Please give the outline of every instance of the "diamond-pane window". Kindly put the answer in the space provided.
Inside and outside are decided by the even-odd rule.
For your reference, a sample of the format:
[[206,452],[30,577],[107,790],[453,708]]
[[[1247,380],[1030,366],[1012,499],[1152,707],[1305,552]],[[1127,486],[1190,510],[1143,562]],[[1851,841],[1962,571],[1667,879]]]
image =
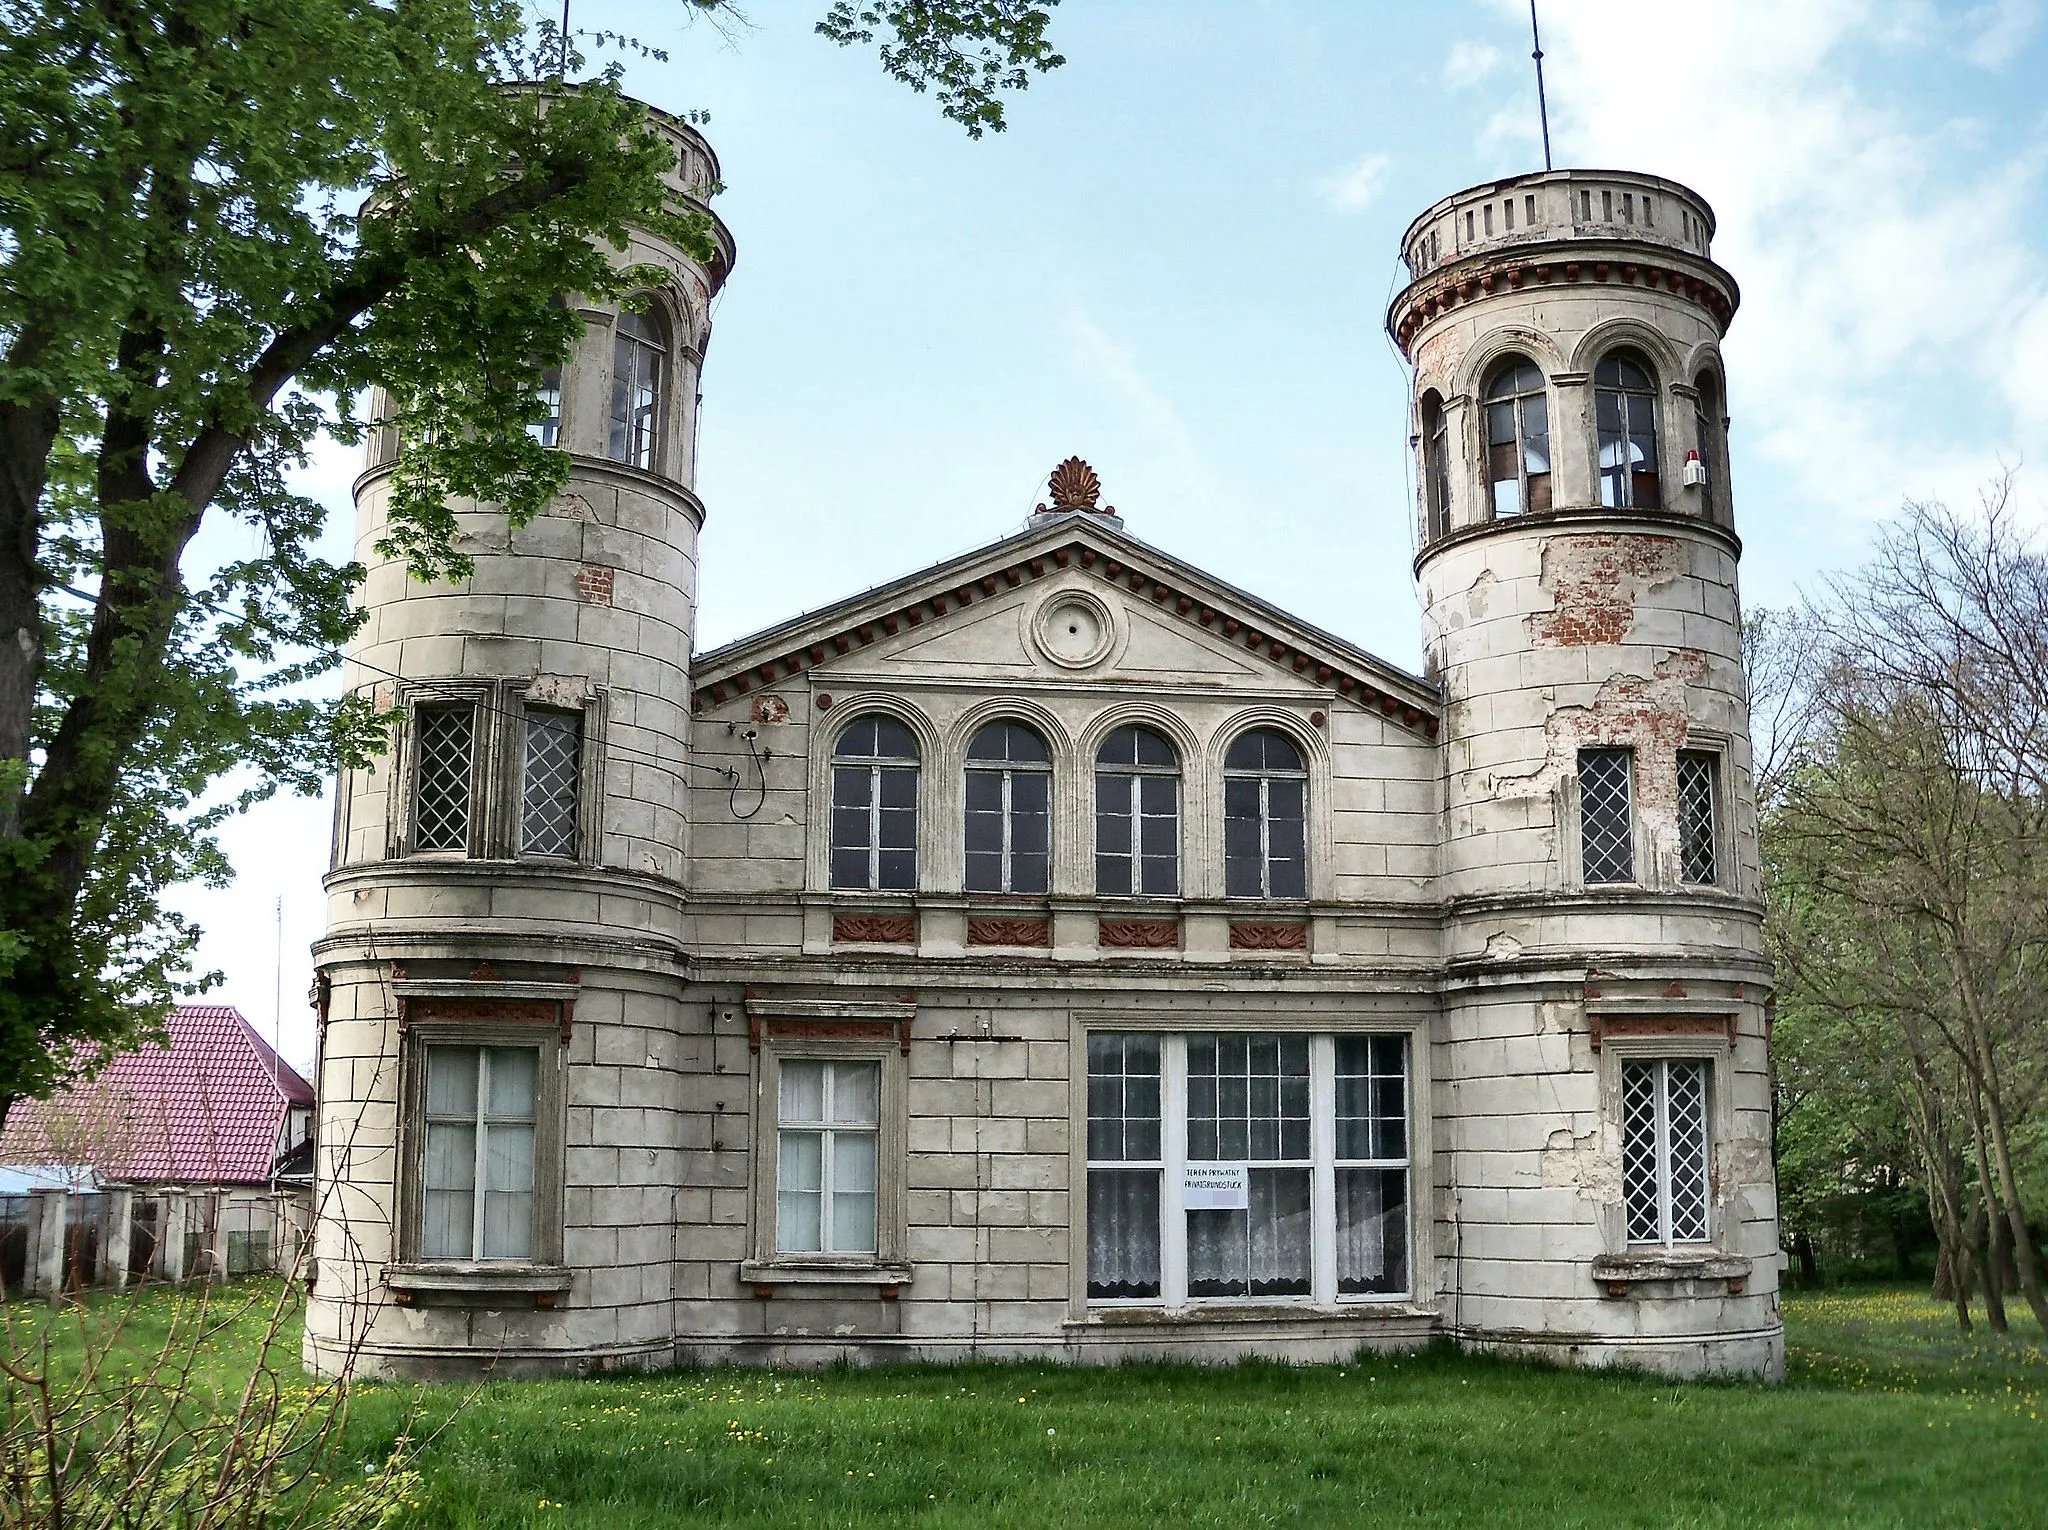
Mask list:
[[475,722],[474,707],[422,707],[416,712],[415,779],[412,843],[416,851],[464,851],[468,843]]
[[521,849],[527,855],[574,857],[577,847],[581,713],[539,710],[527,712],[522,808]]
[[1708,1064],[1703,1060],[1656,1060],[1625,1062],[1622,1077],[1624,1199],[1628,1240],[1633,1243],[1669,1244],[1706,1241],[1709,1236]]
[[1583,879],[1587,884],[1634,882],[1632,820],[1632,751],[1624,749],[1599,749],[1580,752],[1578,774],[1582,838]]
[[1681,875],[1684,882],[1696,884],[1713,884],[1718,881],[1716,858],[1716,757],[1710,753],[1681,752],[1678,757],[1678,811],[1681,846]]

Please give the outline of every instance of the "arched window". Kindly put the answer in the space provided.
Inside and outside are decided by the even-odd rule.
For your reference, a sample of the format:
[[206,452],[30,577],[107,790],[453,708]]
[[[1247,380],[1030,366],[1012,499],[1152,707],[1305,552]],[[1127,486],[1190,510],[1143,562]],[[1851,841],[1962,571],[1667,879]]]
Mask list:
[[[536,365],[536,396],[542,411],[541,417],[528,423],[528,432],[541,446],[553,448],[561,446],[561,417],[563,390],[563,368],[560,364]],[[561,309],[565,300],[557,294],[549,299],[549,308]]]
[[665,379],[666,343],[659,327],[652,315],[622,311],[616,324],[609,431],[607,454],[613,460],[648,470],[655,468],[656,445]]
[[1450,501],[1450,450],[1448,417],[1439,394],[1433,389],[1424,394],[1421,404],[1422,468],[1427,538],[1434,541],[1446,535],[1449,529]]
[[1096,858],[1097,893],[1102,896],[1175,895],[1179,893],[1179,763],[1172,745],[1155,731],[1129,725],[1112,732],[1099,749],[1095,782],[1097,843]]
[[919,754],[915,739],[904,725],[881,715],[859,718],[841,734],[832,762],[831,884],[834,889],[912,891],[917,887],[917,814]]
[[1044,740],[1028,726],[1009,720],[984,725],[973,737],[967,751],[965,818],[965,889],[971,892],[1041,894],[1049,890],[1051,761]]
[[1655,507],[1660,504],[1656,423],[1656,383],[1645,365],[1632,354],[1620,353],[1603,359],[1594,372],[1601,504],[1611,507]]
[[1511,358],[1495,372],[1486,390],[1487,454],[1492,512],[1495,519],[1550,507],[1552,502],[1546,390],[1543,375],[1534,364],[1523,358]]
[[1724,507],[1729,503],[1723,481],[1726,459],[1724,447],[1724,416],[1718,383],[1712,372],[1701,372],[1695,383],[1695,427],[1697,450],[1706,474],[1706,481],[1701,487],[1701,506],[1703,514],[1711,521],[1724,521],[1727,517]]
[[1230,747],[1225,762],[1225,892],[1231,898],[1301,899],[1306,897],[1306,771],[1300,751],[1286,737],[1268,728],[1243,733]]

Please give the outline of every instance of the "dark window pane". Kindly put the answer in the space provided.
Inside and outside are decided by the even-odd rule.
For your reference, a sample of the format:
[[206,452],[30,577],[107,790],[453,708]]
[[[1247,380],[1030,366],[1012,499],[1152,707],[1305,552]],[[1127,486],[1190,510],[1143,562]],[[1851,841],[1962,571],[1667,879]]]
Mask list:
[[1042,853],[1015,853],[1012,858],[1012,873],[1011,886],[1004,890],[1018,893],[1041,894],[1048,890],[1049,857]]
[[967,854],[965,868],[965,886],[968,891],[999,892],[1004,890],[1001,883],[1001,853],[970,849]]
[[1042,814],[1048,811],[1050,776],[1044,773],[1016,772],[1011,775],[1011,798],[1014,811],[1019,814]]
[[1254,779],[1235,778],[1225,780],[1225,812],[1227,820],[1257,822],[1260,815],[1260,783]]
[[913,810],[884,808],[879,814],[879,843],[882,848],[894,850],[914,850],[916,846],[916,816]]
[[860,850],[834,849],[831,858],[833,887],[840,889],[865,890],[868,886],[869,863],[867,854]]
[[1177,766],[1177,757],[1172,746],[1165,738],[1149,730],[1133,730],[1136,736],[1137,763],[1150,767],[1171,768]]
[[1269,896],[1279,899],[1302,899],[1306,897],[1305,876],[1305,865],[1299,860],[1276,860],[1271,865],[1269,874],[1270,880]]
[[879,857],[879,887],[884,890],[913,891],[916,887],[916,858],[913,851],[897,850],[883,850]]
[[1142,890],[1145,894],[1162,896],[1178,894],[1179,889],[1177,856],[1157,857],[1147,856],[1142,863]]
[[835,807],[866,809],[870,800],[871,771],[865,767],[837,767],[833,773],[833,801]]
[[880,770],[880,802],[885,809],[915,809],[917,802],[917,771],[897,768]]
[[872,757],[875,752],[875,747],[878,719],[865,718],[852,723],[841,736],[836,753],[841,757]]
[[976,770],[967,772],[965,777],[966,803],[969,812],[1000,812],[1002,805],[1002,773],[991,771]]
[[832,842],[835,848],[864,849],[869,843],[870,818],[868,808],[835,808],[832,813]]
[[1145,813],[1149,815],[1168,815],[1178,813],[1178,779],[1170,776],[1148,776],[1139,778],[1140,798]]
[[893,758],[918,759],[918,750],[912,734],[899,723],[888,719],[876,719],[873,725],[876,731],[875,750],[877,754]]
[[1133,893],[1132,878],[1132,861],[1130,857],[1098,853],[1096,861],[1097,893],[1103,896],[1126,896]]

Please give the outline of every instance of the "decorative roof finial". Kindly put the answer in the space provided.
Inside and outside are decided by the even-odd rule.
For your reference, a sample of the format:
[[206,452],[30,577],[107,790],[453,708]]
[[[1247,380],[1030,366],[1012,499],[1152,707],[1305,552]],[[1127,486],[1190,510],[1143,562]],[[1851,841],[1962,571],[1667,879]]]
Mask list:
[[1073,511],[1083,511],[1113,517],[1116,509],[1097,505],[1101,492],[1100,478],[1087,463],[1075,455],[1058,464],[1049,476],[1048,485],[1052,500],[1050,507],[1042,503],[1036,507],[1036,514],[1052,514]]

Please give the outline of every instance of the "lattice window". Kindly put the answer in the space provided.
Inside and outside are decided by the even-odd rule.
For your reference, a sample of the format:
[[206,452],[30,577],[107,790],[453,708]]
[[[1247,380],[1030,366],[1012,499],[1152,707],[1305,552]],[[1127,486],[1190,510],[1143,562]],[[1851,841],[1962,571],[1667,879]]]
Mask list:
[[1678,757],[1678,811],[1681,846],[1681,876],[1686,883],[1711,884],[1718,882],[1716,847],[1717,761],[1713,754],[1681,752]]
[[1583,879],[1587,884],[1634,882],[1632,816],[1632,751],[1621,748],[1581,751],[1578,772],[1581,825]]
[[1702,1059],[1626,1061],[1622,1073],[1624,1198],[1629,1242],[1667,1244],[1707,1241],[1710,1230],[1709,1108],[1708,1063]]
[[420,707],[415,714],[414,806],[411,847],[418,852],[465,851],[468,845],[475,732],[475,708],[466,706]]
[[580,713],[536,710],[527,713],[522,808],[521,848],[524,854],[573,858],[577,854],[582,719]]

